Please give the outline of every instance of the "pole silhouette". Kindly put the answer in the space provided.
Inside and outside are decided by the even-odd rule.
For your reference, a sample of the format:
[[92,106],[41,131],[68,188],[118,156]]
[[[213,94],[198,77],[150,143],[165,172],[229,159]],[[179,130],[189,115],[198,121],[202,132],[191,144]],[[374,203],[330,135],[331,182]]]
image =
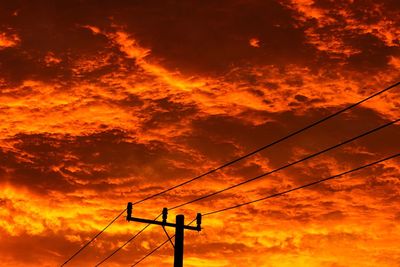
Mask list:
[[184,215],[176,215],[176,223],[171,223],[167,222],[167,217],[168,209],[163,207],[162,216],[162,221],[133,217],[132,214],[133,209],[133,205],[130,201],[127,205],[127,214],[126,218],[128,222],[130,221],[151,224],[159,225],[163,227],[163,228],[167,227],[171,227],[175,228],[175,244],[172,243],[171,239],[165,229],[164,230],[174,248],[174,267],[183,267],[184,238],[184,230],[190,230],[201,231],[201,221],[202,215],[198,212],[196,218],[197,226],[184,225]]
[[175,238],[174,259],[174,267],[183,267],[183,259],[184,239],[184,215],[177,215],[176,218]]

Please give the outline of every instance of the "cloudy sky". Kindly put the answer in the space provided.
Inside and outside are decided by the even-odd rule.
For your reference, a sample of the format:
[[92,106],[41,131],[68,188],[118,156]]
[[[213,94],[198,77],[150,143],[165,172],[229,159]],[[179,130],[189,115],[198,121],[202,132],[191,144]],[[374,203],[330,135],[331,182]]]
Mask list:
[[[256,149],[400,81],[400,4],[398,0],[354,0],[348,1],[316,0],[124,1],[65,0],[61,1],[1,1],[0,11],[0,266],[59,266],[124,209],[128,201],[134,202],[189,179]],[[310,266],[333,267],[356,266],[400,266],[400,159],[396,158],[332,181],[282,196],[204,218],[202,232],[185,232],[185,266]],[[211,175],[157,197],[134,206],[134,217],[154,218],[165,207],[171,207],[240,182],[302,158],[400,117],[400,90],[399,86],[311,129]],[[349,170],[400,152],[400,124],[394,124],[353,142],[269,176],[170,212],[169,220],[173,222],[176,214],[184,214],[189,222],[198,212],[205,213],[258,198]],[[121,245],[145,225],[128,221],[122,216],[66,266],[93,266]],[[130,266],[166,239],[161,227],[152,226],[107,261],[103,266]],[[169,243],[143,262],[141,266],[172,266],[173,248]]]

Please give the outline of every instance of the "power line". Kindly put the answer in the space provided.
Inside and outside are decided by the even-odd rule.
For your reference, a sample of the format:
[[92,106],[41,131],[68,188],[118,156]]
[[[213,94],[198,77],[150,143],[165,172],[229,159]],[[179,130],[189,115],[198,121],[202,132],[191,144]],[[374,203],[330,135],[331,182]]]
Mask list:
[[[377,161],[373,162],[367,164],[348,171],[343,172],[323,179],[319,180],[297,187],[284,191],[277,193],[261,198],[250,201],[225,208],[218,210],[213,211],[203,214],[203,216],[207,216],[223,212],[251,204],[275,197],[278,197],[285,194],[308,187],[330,180],[338,178],[344,175],[352,173],[377,164],[400,156],[400,153],[398,153],[393,155]],[[168,239],[162,243],[138,261],[132,266],[135,266],[151,255],[167,243]]]
[[175,206],[168,209],[171,210],[176,209],[187,205],[207,198],[221,193],[240,186],[261,178],[292,166],[312,158],[349,143],[353,141],[375,132],[400,121],[400,118],[395,120],[391,121],[378,127],[363,133],[347,140],[325,149],[307,156],[299,160],[290,163],[273,170],[249,179],[225,188],[214,192],[209,194],[207,194],[197,198]]
[[69,258],[60,266],[64,266],[65,265],[81,252],[84,249],[92,242],[101,234],[112,224],[127,210],[125,209],[117,215],[111,222],[98,233],[93,237],[84,245]]
[[[137,204],[146,200],[152,198],[198,179],[204,176],[212,173],[216,171],[232,164],[238,161],[254,154],[260,151],[289,138],[322,122],[340,114],[388,90],[399,85],[400,82],[392,85],[356,103],[345,108],[301,129],[271,143],[261,148],[239,158],[223,165],[206,173],[191,179],[175,186],[160,192],[144,199],[132,204]],[[198,198],[189,201],[182,204],[177,205],[168,209],[171,210],[176,209],[201,200],[221,193],[266,176],[304,161],[346,144],[367,135],[386,127],[399,121],[400,119],[392,121],[346,141],[308,156],[302,159],[283,166],[279,168],[272,171],[268,172],[234,185]]]
[[140,203],[158,196],[175,189],[190,183],[201,178],[233,164],[241,160],[251,156],[263,150],[281,142],[294,136],[315,126],[336,116],[361,104],[391,89],[400,85],[400,82],[397,82],[382,90],[359,101],[336,112],[313,123],[289,134],[270,143],[242,156],[224,164],[218,167],[208,171],[205,173],[188,180],[152,195],[149,196],[141,200],[134,202],[133,205]]
[[[96,267],[99,266],[110,258],[119,251],[133,240],[150,226],[152,224],[147,224],[133,236],[128,240],[121,246],[115,250],[110,254],[98,263],[94,266]],[[153,220],[157,220],[162,214],[161,213]]]
[[[203,177],[218,171],[235,163],[253,155],[257,153],[292,137],[315,126],[320,124],[330,119],[367,101],[375,97],[400,85],[400,81],[389,86],[384,89],[373,94],[367,97],[338,111],[311,124],[293,132],[253,151],[240,157],[226,163],[216,168],[210,170],[204,173],[186,181],[161,191],[157,193],[144,198],[133,203],[135,205],[161,195],[175,189],[190,183]],[[125,208],[120,214],[116,217],[105,227],[97,234],[76,252],[67,260],[60,266],[63,266],[69,262],[91,243],[122,215],[126,210]]]
[[280,196],[288,193],[308,187],[324,182],[330,180],[338,178],[341,176],[352,173],[353,172],[361,170],[365,168],[370,167],[377,164],[397,157],[400,156],[400,153],[398,153],[393,155],[377,161],[375,161],[348,171],[343,172],[326,178],[322,179],[297,187],[284,191],[277,193],[264,197],[247,202],[239,204],[233,206],[210,212],[203,214],[203,216],[208,216],[214,214],[241,207],[247,205],[251,204],[268,199]]
[[[399,121],[400,119],[385,124],[348,140],[323,150],[308,156],[300,160],[291,163],[269,172],[260,175],[235,185],[226,188],[212,193],[195,199],[173,207],[168,209],[171,210],[176,209],[184,206],[218,194],[242,185],[276,172],[317,156],[326,152],[353,141],[364,136],[372,133],[386,127]],[[221,166],[204,174],[170,188],[137,202],[133,203],[133,205],[137,204],[163,193],[167,192],[204,176],[236,162],[242,159],[260,151],[270,146],[274,145],[274,142],[260,150],[257,150],[242,157],[237,159],[236,161],[232,161]],[[349,109],[357,105],[362,103],[375,96],[400,84],[400,82],[390,87],[389,87],[371,96],[327,117],[323,119],[302,129],[307,129],[312,127]],[[278,143],[290,137],[289,135],[276,141],[275,142]],[[126,245],[133,240],[138,234],[134,234],[136,235],[125,243]],[[303,130],[300,130],[291,135],[292,136]],[[115,254],[116,252],[111,254],[107,259]],[[141,230],[139,234],[142,232]]]

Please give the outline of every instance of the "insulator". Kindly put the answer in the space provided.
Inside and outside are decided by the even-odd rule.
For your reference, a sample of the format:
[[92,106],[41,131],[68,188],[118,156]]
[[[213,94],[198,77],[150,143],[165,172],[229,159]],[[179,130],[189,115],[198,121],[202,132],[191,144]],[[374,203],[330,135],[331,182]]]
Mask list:
[[132,212],[133,206],[131,202],[128,202],[127,207],[127,218],[128,222],[129,220],[132,216]]
[[162,214],[162,218],[163,222],[166,222],[168,213],[168,209],[167,208],[163,208]]
[[197,213],[196,219],[198,231],[200,231],[201,227],[202,217],[201,213]]

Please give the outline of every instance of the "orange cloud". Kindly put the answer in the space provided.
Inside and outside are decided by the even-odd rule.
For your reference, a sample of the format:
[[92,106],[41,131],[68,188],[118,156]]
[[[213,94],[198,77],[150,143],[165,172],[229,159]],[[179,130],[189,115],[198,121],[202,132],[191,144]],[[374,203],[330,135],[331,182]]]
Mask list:
[[249,45],[253,47],[259,48],[260,46],[260,40],[257,38],[251,38],[249,41]]
[[[130,3],[66,8],[26,4],[8,23],[18,34],[0,33],[0,134],[0,233],[0,259],[5,266],[58,266],[100,230],[131,201],[139,200],[195,176],[266,144],[378,91],[398,79],[399,75],[395,22],[385,12],[390,13],[386,4],[356,4],[335,4],[330,8],[315,1],[272,1],[245,4],[234,2],[199,8],[185,3],[181,9],[163,4],[153,7]],[[399,254],[399,160],[392,160],[346,177],[283,196],[203,219],[204,231],[185,234],[185,265],[190,266],[396,266]],[[335,144],[390,120],[399,118],[399,88],[395,88],[331,120],[234,165],[134,207],[134,215],[153,219],[165,207],[170,207],[248,179]],[[198,212],[207,212],[252,200],[347,170],[396,152],[400,145],[398,124],[319,157],[214,197],[171,211],[169,221],[178,213],[184,213],[187,221]],[[94,265],[122,244],[145,225],[128,222],[122,217],[71,262],[71,266]],[[162,229],[151,227],[106,263],[111,266],[129,266],[165,239]],[[158,266],[172,264],[172,249],[168,244],[146,260],[143,265]],[[57,17],[39,16],[44,9]],[[270,42],[260,45],[267,35]],[[362,18],[370,16],[370,24]]]
[[62,59],[59,58],[54,55],[54,53],[50,52],[48,53],[47,53],[44,60],[47,66],[48,66],[62,62]]
[[11,34],[4,32],[0,32],[0,49],[4,49],[5,48],[17,46],[20,42],[20,38],[15,34]]

